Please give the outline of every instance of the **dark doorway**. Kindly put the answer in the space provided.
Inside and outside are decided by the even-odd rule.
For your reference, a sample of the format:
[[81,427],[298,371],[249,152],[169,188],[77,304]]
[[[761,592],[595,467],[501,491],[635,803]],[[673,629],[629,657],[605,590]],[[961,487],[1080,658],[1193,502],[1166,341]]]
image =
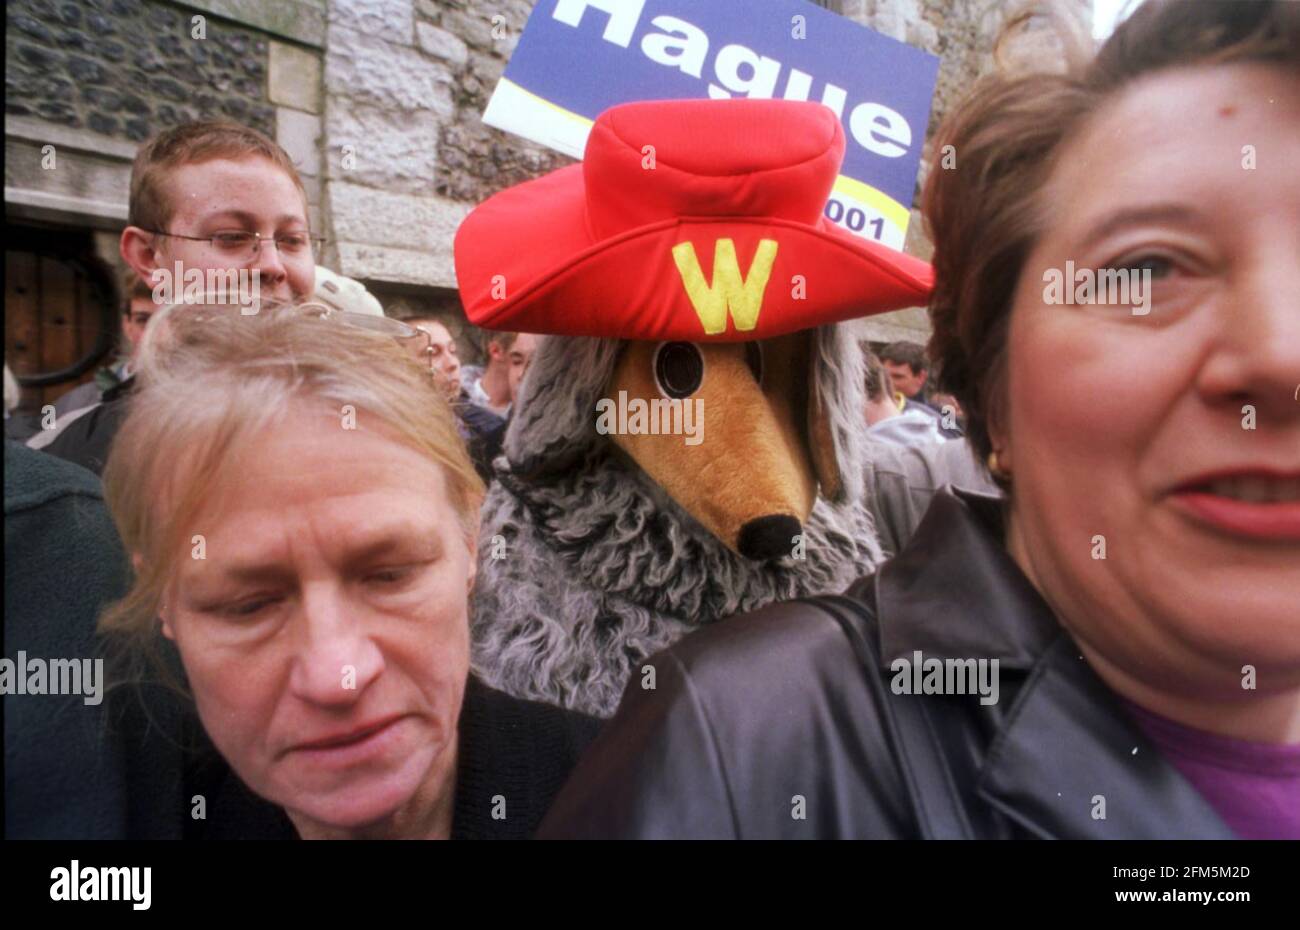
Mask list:
[[104,362],[116,344],[120,302],[112,274],[94,253],[91,232],[6,224],[5,287],[5,361],[23,388],[20,412],[36,413],[76,385],[93,378],[96,367]]

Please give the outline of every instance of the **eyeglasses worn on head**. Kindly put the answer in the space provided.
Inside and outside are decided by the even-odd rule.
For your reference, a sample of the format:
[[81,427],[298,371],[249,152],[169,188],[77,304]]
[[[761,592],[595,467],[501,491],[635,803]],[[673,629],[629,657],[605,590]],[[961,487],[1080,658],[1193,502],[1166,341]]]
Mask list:
[[338,310],[321,303],[314,301],[298,305],[296,310],[326,319],[332,319],[347,325],[391,336],[407,349],[419,360],[427,364],[428,358],[432,351],[431,338],[428,333],[407,323],[392,318]]
[[[428,333],[405,322],[387,317],[340,310],[319,301],[311,301],[294,304],[271,300],[262,302],[256,310],[249,312],[246,307],[236,304],[214,303],[199,305],[188,308],[191,320],[199,322],[209,319],[236,319],[268,313],[298,313],[332,321],[347,327],[352,327],[391,337],[425,367],[431,376],[435,373],[430,366],[431,338]],[[173,308],[164,308],[164,315]]]

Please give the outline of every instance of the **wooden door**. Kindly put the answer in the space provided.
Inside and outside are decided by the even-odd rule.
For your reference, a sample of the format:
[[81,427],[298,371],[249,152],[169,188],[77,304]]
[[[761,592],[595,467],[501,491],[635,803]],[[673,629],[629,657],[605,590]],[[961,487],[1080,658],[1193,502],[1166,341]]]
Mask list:
[[109,272],[92,253],[89,233],[8,226],[5,260],[5,361],[23,386],[21,410],[34,413],[76,385],[92,379],[98,366],[108,361],[116,339],[118,326],[117,299]]

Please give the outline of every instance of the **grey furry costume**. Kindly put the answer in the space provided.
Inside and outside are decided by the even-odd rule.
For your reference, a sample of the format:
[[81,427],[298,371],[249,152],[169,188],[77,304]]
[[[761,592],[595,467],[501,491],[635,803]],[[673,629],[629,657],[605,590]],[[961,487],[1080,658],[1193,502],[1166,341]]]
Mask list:
[[806,558],[755,562],[736,554],[702,526],[595,428],[595,406],[612,374],[621,341],[560,336],[543,339],[527,374],[482,515],[478,573],[471,618],[474,669],[488,683],[513,695],[550,702],[607,718],[615,710],[624,687],[646,658],[700,625],[776,601],[841,590],[883,560],[870,513],[863,501],[863,364],[851,323],[818,328],[814,341],[816,381],[828,410],[843,492],[838,500],[818,499],[804,528]]

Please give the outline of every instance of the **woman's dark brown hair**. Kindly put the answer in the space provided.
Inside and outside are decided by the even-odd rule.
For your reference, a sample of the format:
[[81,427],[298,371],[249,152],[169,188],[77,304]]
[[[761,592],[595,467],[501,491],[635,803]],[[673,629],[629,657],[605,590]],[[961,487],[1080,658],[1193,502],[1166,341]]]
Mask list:
[[[1007,328],[1015,290],[1024,264],[1043,229],[1048,212],[1040,197],[1062,147],[1106,101],[1141,77],[1166,68],[1246,62],[1274,63],[1300,72],[1300,3],[1277,0],[1149,0],[1121,25],[1091,61],[1083,64],[1077,36],[1062,32],[1069,70],[1065,74],[994,75],[982,81],[935,135],[931,170],[922,195],[922,211],[934,248],[935,287],[929,308],[933,329],[928,352],[942,374],[941,385],[957,398],[968,416],[967,434],[980,457],[992,451],[990,433],[1005,412]],[[1004,36],[1030,19],[1032,11],[1020,14],[1003,31]],[[1037,9],[1062,22],[1059,6],[1040,4]]]

